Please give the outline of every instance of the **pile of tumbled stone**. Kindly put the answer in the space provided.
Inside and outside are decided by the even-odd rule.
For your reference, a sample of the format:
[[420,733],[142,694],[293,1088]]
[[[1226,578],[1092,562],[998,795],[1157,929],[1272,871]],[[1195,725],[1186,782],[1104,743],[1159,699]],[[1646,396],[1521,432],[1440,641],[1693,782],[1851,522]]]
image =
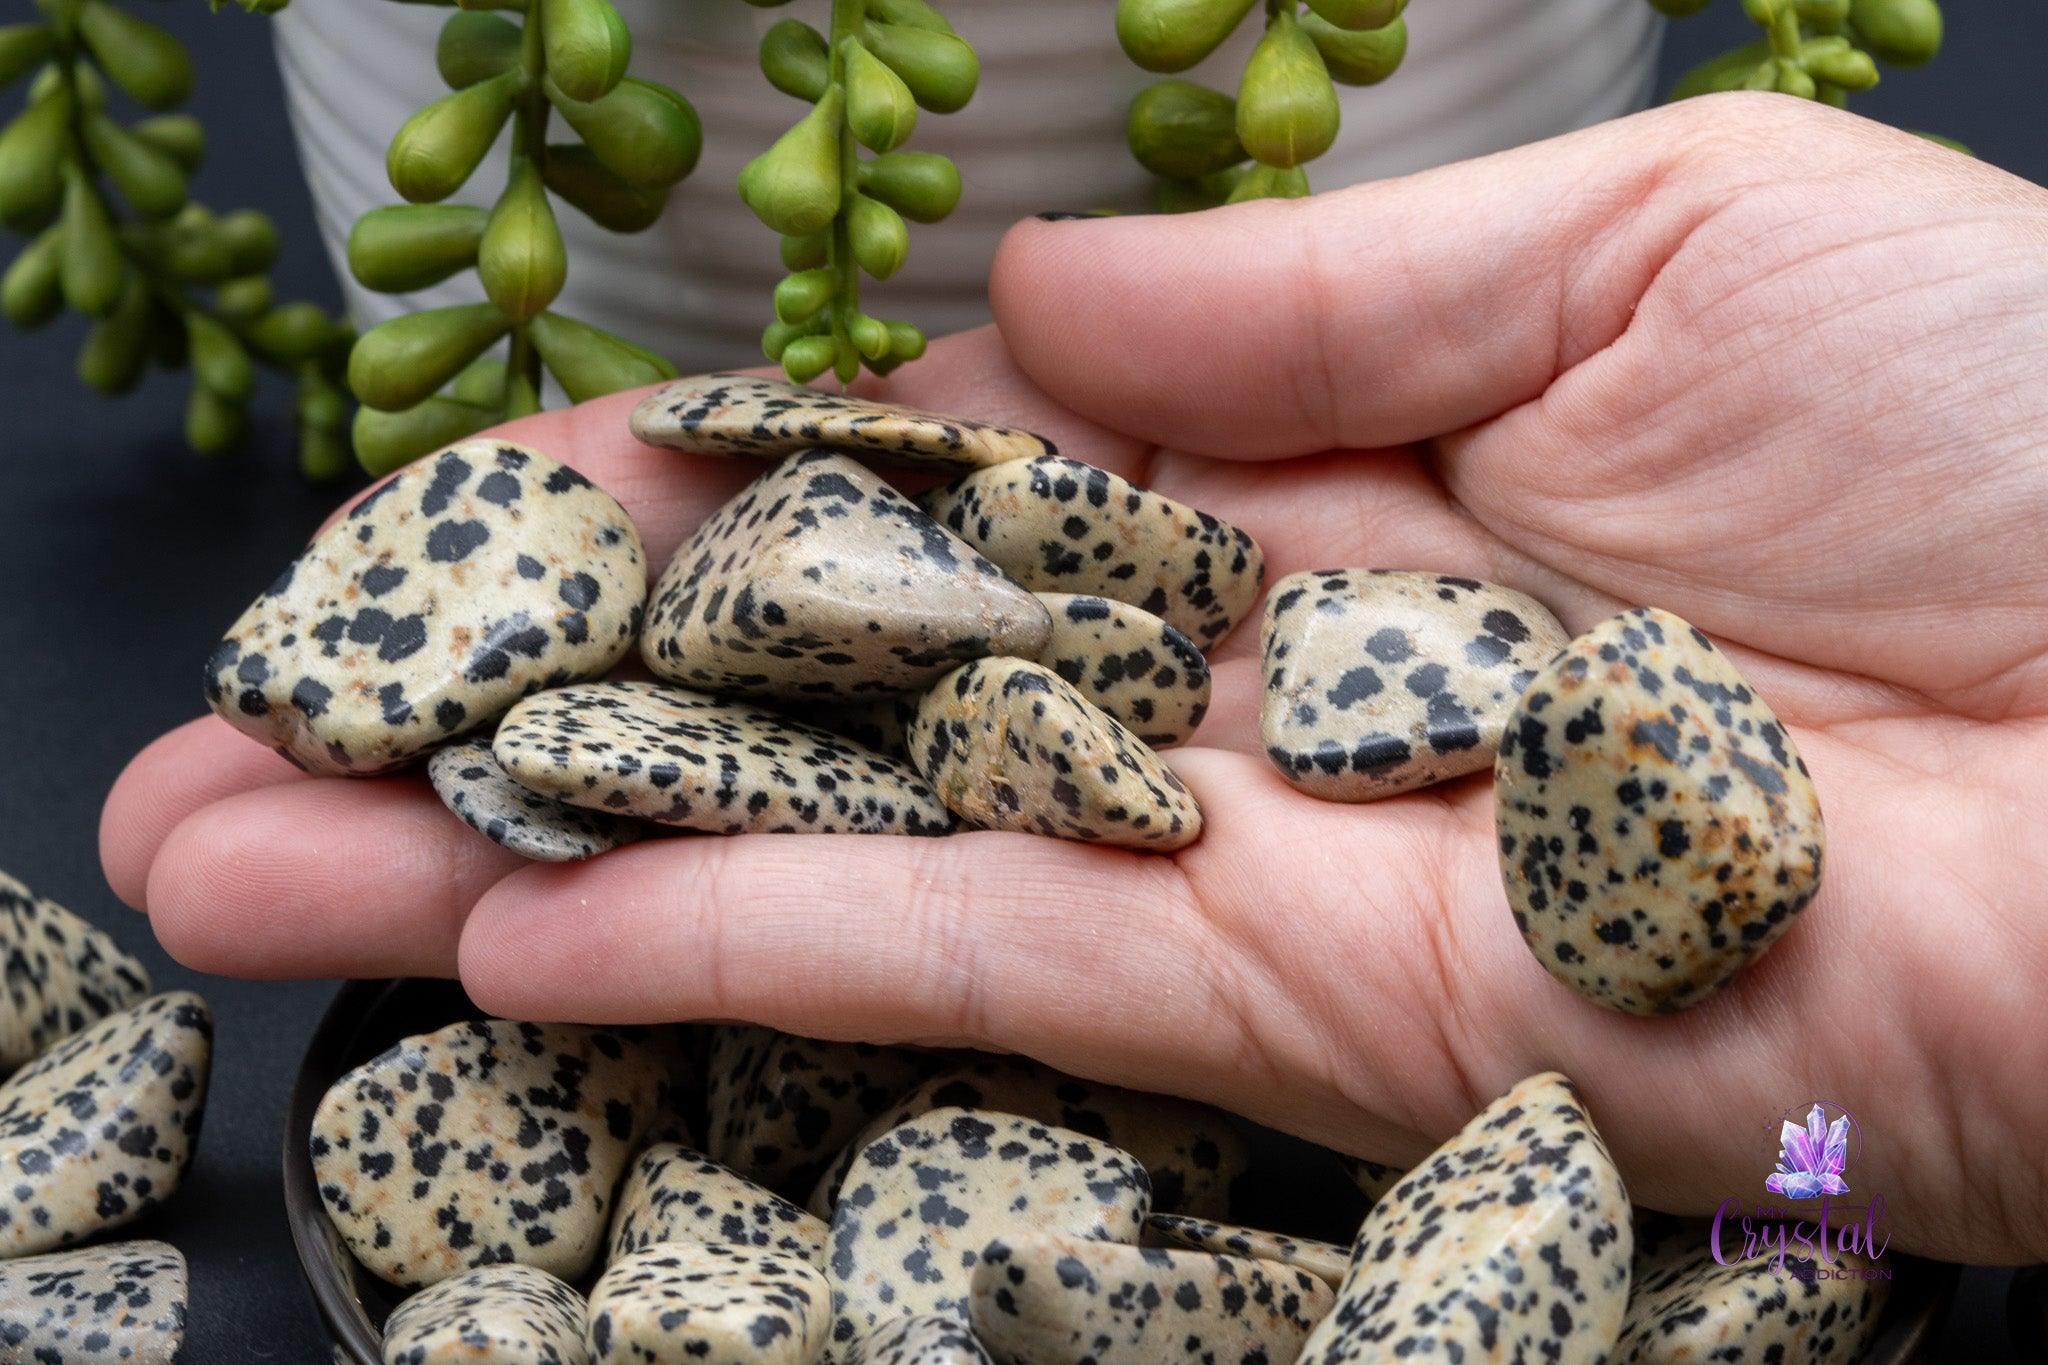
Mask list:
[[[739,375],[707,375],[665,387],[639,405],[630,425],[641,441],[693,452],[776,461],[682,544],[647,598],[640,536],[615,499],[541,453],[489,439],[466,442],[408,469],[357,504],[250,606],[207,661],[206,692],[218,714],[316,774],[381,775],[428,756],[432,783],[453,812],[489,838],[537,860],[588,858],[659,825],[704,832],[946,833],[965,825],[1172,852],[1200,837],[1202,811],[1156,750],[1190,738],[1209,703],[1207,651],[1225,638],[1260,598],[1264,555],[1243,530],[1057,453],[1039,436]],[[1440,573],[1346,568],[1292,574],[1268,594],[1262,643],[1261,745],[1285,780],[1318,799],[1369,802],[1493,767],[1501,866],[1516,924],[1544,967],[1598,1004],[1643,1015],[1682,1009],[1716,991],[1781,935],[1819,887],[1823,838],[1815,790],[1783,726],[1703,634],[1670,613],[1638,608],[1573,638],[1541,603],[1507,588]],[[954,478],[908,499],[852,456]],[[635,645],[658,682],[602,681]]]
[[[706,832],[946,833],[965,824],[1170,852],[1200,837],[1202,812],[1155,750],[1188,740],[1203,720],[1211,686],[1206,658],[1259,600],[1264,555],[1243,530],[1060,454],[1035,435],[738,375],[707,375],[662,388],[634,411],[631,431],[647,444],[776,462],[684,542],[647,598],[639,534],[615,499],[541,453],[489,439],[462,443],[400,474],[351,509],[247,609],[207,662],[206,695],[223,718],[316,774],[385,774],[431,754],[430,779],[450,809],[480,833],[530,858],[567,861],[608,851],[656,825]],[[1500,859],[1515,922],[1543,966],[1598,1004],[1645,1015],[1681,1009],[1710,995],[1777,939],[1818,889],[1823,839],[1815,790],[1784,728],[1706,637],[1672,614],[1639,608],[1573,638],[1542,604],[1511,589],[1439,573],[1347,568],[1292,574],[1267,595],[1260,743],[1286,782],[1326,801],[1371,801],[1494,768]],[[852,457],[953,478],[908,499]],[[598,681],[633,649],[661,682]]]
[[0,1360],[54,1365],[170,1365],[184,1341],[187,1295],[186,1263],[176,1249],[157,1241],[84,1242],[141,1218],[176,1192],[191,1159],[201,1124],[211,1057],[211,1019],[204,1001],[187,992],[152,995],[148,971],[101,930],[0,872],[0,952],[4,952],[5,989],[0,1005],[0,1149]]
[[[745,377],[714,374],[664,388],[636,411],[632,430],[648,443],[775,462],[679,548],[648,599],[639,533],[614,498],[539,452],[488,439],[465,442],[401,472],[332,526],[243,614],[207,661],[206,695],[223,718],[316,774],[381,775],[432,754],[430,778],[452,810],[479,831],[529,858],[591,857],[636,836],[646,823],[704,832],[948,833],[964,823],[1171,852],[1200,836],[1198,804],[1153,750],[1184,741],[1203,719],[1211,681],[1203,650],[1222,640],[1258,600],[1263,558],[1243,531],[1057,453],[1037,436]],[[956,477],[911,501],[849,454]],[[659,682],[600,681],[635,646]]]
[[[1168,1360],[1332,1364],[1370,1359],[1624,1361],[1853,1359],[1875,1331],[1888,1283],[1856,1275],[1781,1278],[1769,1258],[1718,1263],[1705,1223],[1637,1211],[1571,1082],[1551,1072],[1524,1080],[1406,1173],[1309,1149],[1335,1172],[1346,1169],[1371,1205],[1350,1248],[1227,1221],[1256,1180],[1259,1146],[1233,1118],[1195,1103],[1082,1081],[1015,1057],[804,1040],[750,1025],[618,1029],[476,1020],[408,1039],[339,1080],[321,1103],[311,1139],[315,1171],[334,1227],[368,1271],[410,1291],[384,1325],[384,1365],[550,1361],[558,1364],[1149,1365]],[[1303,1155],[1290,1151],[1283,1179],[1303,1179]]]

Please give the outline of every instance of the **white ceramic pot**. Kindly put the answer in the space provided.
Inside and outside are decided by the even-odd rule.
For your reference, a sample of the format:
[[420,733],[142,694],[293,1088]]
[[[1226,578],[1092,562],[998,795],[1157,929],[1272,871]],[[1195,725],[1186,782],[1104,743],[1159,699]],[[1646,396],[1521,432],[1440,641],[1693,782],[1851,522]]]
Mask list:
[[[1130,158],[1122,131],[1128,98],[1152,78],[1127,61],[1115,41],[1111,0],[946,0],[943,10],[981,55],[983,73],[976,99],[958,115],[921,117],[911,147],[948,153],[961,167],[966,192],[955,214],[940,226],[913,226],[908,264],[887,286],[868,286],[874,312],[914,320],[934,335],[986,321],[986,270],[998,238],[1017,218],[1046,210],[1144,206],[1153,182]],[[680,88],[700,112],[705,132],[704,157],[652,230],[630,237],[613,236],[564,206],[572,272],[559,308],[660,350],[687,371],[756,360],[779,266],[775,236],[753,218],[735,194],[737,170],[792,123],[804,106],[768,88],[755,62],[759,34],[776,19],[822,5],[767,10],[736,0],[618,0],[635,37],[634,71]],[[1408,17],[1412,43],[1403,67],[1381,87],[1342,90],[1344,128],[1334,149],[1309,167],[1318,189],[1407,172],[1553,135],[1640,108],[1650,96],[1660,25],[1644,0],[1415,0]],[[431,54],[447,8],[369,0],[296,0],[275,27],[293,126],[325,239],[359,325],[408,309],[481,297],[472,274],[414,296],[374,296],[350,282],[342,253],[349,225],[361,212],[396,199],[383,174],[385,145],[408,114],[444,92]],[[1192,76],[1231,90],[1258,25],[1250,23]],[[488,204],[502,181],[502,156],[494,156],[458,197]]]

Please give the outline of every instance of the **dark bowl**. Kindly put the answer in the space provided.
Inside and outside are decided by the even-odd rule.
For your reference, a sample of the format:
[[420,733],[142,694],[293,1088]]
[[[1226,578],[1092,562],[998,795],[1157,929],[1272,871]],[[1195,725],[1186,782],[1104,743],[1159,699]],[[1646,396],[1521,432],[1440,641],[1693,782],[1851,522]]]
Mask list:
[[[290,1101],[283,1157],[286,1209],[297,1254],[320,1315],[350,1365],[381,1365],[382,1326],[402,1294],[364,1269],[342,1243],[325,1212],[313,1173],[309,1145],[314,1114],[325,1092],[347,1072],[410,1035],[429,1032],[459,1020],[484,1017],[454,982],[407,979],[349,982],[338,993],[310,1040]],[[1862,1365],[1901,1365],[1931,1359],[1937,1334],[1953,1299],[1961,1268],[1907,1256],[1895,1257],[1895,1288],[1879,1334]]]

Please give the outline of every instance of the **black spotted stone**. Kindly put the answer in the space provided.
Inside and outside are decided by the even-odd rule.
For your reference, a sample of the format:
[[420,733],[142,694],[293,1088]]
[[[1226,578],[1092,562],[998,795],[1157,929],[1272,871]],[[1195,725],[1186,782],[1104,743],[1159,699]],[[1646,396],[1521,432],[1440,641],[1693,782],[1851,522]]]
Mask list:
[[1645,608],[1622,613],[1579,637],[1529,684],[1509,721],[1495,767],[1495,815],[1502,874],[1516,923],[1535,958],[1557,978],[1597,1004],[1643,1016],[1685,1009],[1707,998],[1771,946],[1809,904],[1820,885],[1825,839],[1817,793],[1789,734],[1761,698],[1702,633],[1671,613]]
[[443,803],[470,828],[515,853],[536,861],[559,862],[585,859],[639,838],[640,826],[636,821],[559,802],[522,786],[503,772],[487,739],[454,744],[435,753],[427,765],[430,782]]
[[1186,847],[1201,836],[1202,816],[1198,803],[1177,775],[1145,743],[1047,667],[1020,659],[998,658],[967,664],[941,680],[921,701],[907,740],[913,764],[943,801],[961,819],[976,828],[1017,831],[1164,853]]
[[1036,591],[1098,595],[1133,604],[1161,618],[1206,650],[1211,650],[1250,612],[1260,593],[1265,563],[1259,545],[1241,528],[1089,465],[1054,455],[982,469],[922,495],[919,501],[932,515],[1024,585]]
[[591,1365],[655,1365],[659,1362],[687,1362],[691,1365],[813,1365],[825,1347],[831,1290],[824,1276],[805,1259],[776,1251],[697,1243],[666,1243],[628,1254],[610,1267],[591,1290],[586,1337]]
[[633,1149],[652,1122],[666,1084],[660,1059],[614,1032],[577,1025],[468,1021],[407,1039],[344,1076],[326,1093],[315,1114],[310,1140],[314,1172],[329,1219],[359,1261],[382,1279],[407,1287],[431,1284],[480,1266],[517,1262],[572,1281],[597,1260],[615,1192]]
[[593,683],[543,692],[518,704],[499,726],[493,745],[498,763],[513,780],[538,794],[575,806],[711,833],[845,833],[935,835],[950,831],[953,819],[935,793],[906,763],[747,701],[726,701],[662,683]]
[[1052,619],[1052,633],[1036,661],[1075,687],[1078,692],[1154,748],[1177,746],[1192,737],[1208,710],[1212,675],[1202,651],[1181,631],[1144,609],[1101,596],[1058,593],[1040,593]]
[[10,876],[0,872],[0,960],[4,960],[4,997],[0,997],[0,1074],[38,1057],[53,1043],[147,996],[152,986],[146,968],[105,933],[53,901],[38,896]]
[[932,1313],[965,1319],[973,1273],[980,1251],[998,1239],[1036,1230],[1135,1244],[1149,1207],[1150,1189],[1144,1170],[1131,1155],[1079,1133],[1014,1116],[943,1108],[924,1113],[867,1144],[849,1171],[831,1222],[832,1340],[835,1352],[899,1318]]
[[856,1042],[807,1039],[757,1025],[731,1024],[713,1029],[707,1066],[707,1150],[713,1158],[763,1184],[799,1197],[809,1192],[822,1170],[842,1153],[849,1163],[870,1123],[945,1061],[942,1054]]
[[920,692],[959,663],[993,654],[1036,655],[1051,629],[1046,608],[991,563],[866,469],[844,455],[816,449],[792,456],[757,479],[714,514],[679,548],[654,589],[641,655],[656,675],[687,687],[716,693],[810,700],[848,700]]
[[1501,1361],[1601,1361],[1620,1331],[1629,1292],[1633,1233],[1629,1203],[1621,1178],[1570,1082],[1556,1072],[1526,1078],[1404,1176],[1369,1213],[1353,1244],[1350,1266],[1335,1307],[1314,1331],[1298,1358],[1300,1365],[1357,1365],[1396,1357],[1420,1362]]
[[142,1217],[176,1192],[191,1161],[201,1128],[211,1061],[212,1021],[204,1000],[186,991],[152,997],[67,1037],[0,1086],[0,1168],[8,1176],[0,1191],[0,1256],[21,1256],[63,1247]]
[[976,1334],[996,1359],[1007,1361],[1086,1361],[1093,1365],[1149,1365],[1172,1360],[1292,1362],[1315,1325],[1330,1309],[1336,1295],[1325,1281],[1303,1270],[1234,1256],[1131,1246],[1042,1232],[1024,1232],[1000,1238],[982,1250],[971,1283],[970,1319]]
[[372,492],[328,529],[236,621],[205,663],[205,697],[218,716],[307,770],[318,774],[371,775],[396,769],[452,738],[487,724],[532,690],[603,674],[629,650],[641,624],[646,572],[638,533],[619,503],[587,480],[534,449],[477,438],[415,463]]
[[1782,1268],[1770,1254],[1721,1264],[1711,1252],[1711,1225],[1705,1220],[1672,1220],[1657,1242],[1646,1247],[1639,1228],[1631,1294],[1620,1337],[1608,1359],[1616,1365],[1656,1365],[1692,1361],[1842,1363],[1862,1359],[1879,1325],[1893,1283],[1877,1275],[1865,1278],[1873,1263],[1859,1254],[1830,1250],[1831,1263],[1818,1267],[1795,1247]]
[[647,444],[707,455],[774,459],[816,447],[836,448],[894,465],[951,472],[1054,453],[1054,443],[1031,433],[844,395],[774,379],[727,373],[715,373],[680,379],[657,390],[637,406],[629,419],[634,436]]
[[171,1365],[179,1356],[187,1326],[188,1280],[185,1258],[173,1247],[160,1241],[132,1241],[0,1262],[0,1360],[35,1365]]
[[1130,1154],[1147,1172],[1154,1208],[1215,1217],[1228,1209],[1232,1184],[1251,1167],[1251,1149],[1235,1121],[1215,1108],[1174,1097],[1140,1092],[1069,1076],[1020,1056],[964,1059],[928,1075],[875,1116],[819,1180],[809,1202],[813,1212],[829,1218],[849,1168],[869,1142],[927,1112],[943,1107],[1024,1117],[1085,1134]]
[[1309,795],[1332,801],[1366,801],[1394,795],[1490,768],[1510,713],[1523,688],[1568,641],[1568,634],[1547,609],[1522,593],[1474,580],[1429,573],[1340,568],[1296,573],[1275,584],[1267,600],[1262,640],[1264,683],[1260,722],[1262,747],[1286,781]]
[[619,1193],[612,1224],[608,1260],[614,1263],[630,1253],[665,1243],[684,1242],[707,1243],[777,1251],[825,1269],[828,1228],[824,1222],[766,1188],[714,1162],[701,1153],[676,1143],[658,1143],[643,1150],[635,1159],[630,1175]]
[[588,1355],[584,1340],[585,1306],[581,1295],[553,1275],[528,1265],[508,1264],[481,1267],[452,1276],[409,1296],[390,1315],[383,1331],[383,1361],[391,1365],[587,1365]]

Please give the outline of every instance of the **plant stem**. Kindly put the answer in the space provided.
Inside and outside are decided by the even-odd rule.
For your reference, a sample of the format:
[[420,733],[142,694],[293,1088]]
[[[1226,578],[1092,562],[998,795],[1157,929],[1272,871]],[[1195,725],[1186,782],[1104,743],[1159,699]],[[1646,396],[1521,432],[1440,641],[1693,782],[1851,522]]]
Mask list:
[[[851,248],[849,224],[851,203],[857,191],[858,150],[849,120],[843,117],[838,131],[840,163],[841,204],[832,225],[827,262],[835,277],[834,299],[831,305],[831,324],[835,347],[835,365],[843,374],[843,357],[854,353],[849,326],[859,307],[859,272]],[[832,0],[830,44],[830,82],[845,89],[845,61],[841,43],[848,38],[859,41],[864,20],[863,0]]]
[[[520,158],[530,159],[537,169],[546,157],[546,132],[551,110],[544,90],[545,60],[540,0],[525,0],[521,63],[526,79],[514,111],[514,128],[508,177],[515,172]],[[523,378],[537,397],[542,381],[540,356],[531,339],[527,322],[521,321],[512,328],[507,373]],[[505,415],[510,415],[509,405],[514,388],[507,382]]]

